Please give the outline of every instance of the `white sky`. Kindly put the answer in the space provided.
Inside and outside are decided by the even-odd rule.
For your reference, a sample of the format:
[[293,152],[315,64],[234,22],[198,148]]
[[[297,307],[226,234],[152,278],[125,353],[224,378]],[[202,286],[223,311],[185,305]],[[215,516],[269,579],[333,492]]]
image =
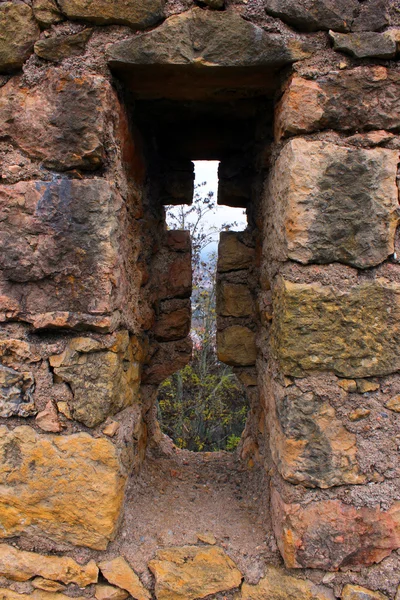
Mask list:
[[[214,212],[208,214],[205,218],[205,223],[221,230],[223,223],[231,223],[236,221],[239,224],[231,229],[239,231],[244,230],[247,225],[247,219],[242,208],[235,208],[224,206],[217,206]],[[215,200],[217,200],[218,186],[218,161],[194,161],[195,169],[195,185],[206,182],[206,184],[203,189],[204,192],[213,191]],[[207,254],[210,252],[216,251],[219,238],[219,231],[213,235],[214,241],[206,247],[202,254]]]

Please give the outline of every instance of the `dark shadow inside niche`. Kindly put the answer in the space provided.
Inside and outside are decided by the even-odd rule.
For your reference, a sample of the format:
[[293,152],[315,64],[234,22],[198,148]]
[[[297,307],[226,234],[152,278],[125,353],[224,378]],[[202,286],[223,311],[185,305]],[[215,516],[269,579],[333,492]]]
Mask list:
[[[163,429],[180,447],[201,451],[234,449],[239,442],[249,408],[256,404],[254,389],[255,375],[247,373],[244,387],[237,379],[238,365],[218,362],[215,340],[209,346],[210,369],[206,375],[201,369],[201,352],[196,353],[196,338],[192,336],[195,348],[194,361],[190,362],[190,330],[196,322],[196,281],[192,296],[188,286],[164,285],[165,272],[181,275],[188,268],[196,280],[193,239],[191,270],[187,263],[190,246],[189,236],[177,226],[179,236],[172,235],[165,217],[166,207],[179,207],[190,212],[195,194],[194,161],[219,161],[217,205],[240,209],[247,216],[246,238],[254,248],[260,222],[260,194],[266,168],[266,148],[273,142],[273,91],[263,88],[261,74],[248,73],[248,89],[243,80],[244,73],[239,72],[240,89],[234,87],[235,77],[233,71],[229,72],[229,87],[224,88],[215,71],[202,72],[197,80],[193,71],[187,79],[183,70],[172,70],[177,81],[168,78],[167,68],[155,83],[157,94],[149,88],[149,78],[140,79],[137,69],[130,80],[117,83],[125,102],[130,121],[140,137],[146,166],[145,217],[148,239],[152,243],[154,255],[147,268],[150,274],[149,292],[146,299],[155,315],[153,326],[145,332],[149,340],[150,358],[144,368],[142,382],[146,386],[152,386],[154,400],[158,399],[158,405],[165,408],[158,415]],[[206,383],[207,376],[211,395],[225,384],[225,406],[214,412],[215,436],[207,429],[208,407],[192,404],[186,416],[190,425],[199,417],[198,435],[185,440],[183,421],[180,435],[176,428],[177,413],[170,405],[167,419],[165,405],[173,403],[182,390],[184,379],[197,379],[193,394]],[[256,274],[247,270],[241,279],[241,273],[233,274],[230,282],[235,289],[251,288],[255,294]],[[231,316],[221,318],[221,327],[248,326],[255,332],[258,325],[247,315]],[[219,326],[213,305],[213,338]],[[216,264],[210,282],[217,280]],[[213,86],[218,86],[218,94],[212,95]],[[247,385],[252,387],[250,402]],[[169,82],[160,93],[164,80]],[[233,414],[235,423],[227,423]]]

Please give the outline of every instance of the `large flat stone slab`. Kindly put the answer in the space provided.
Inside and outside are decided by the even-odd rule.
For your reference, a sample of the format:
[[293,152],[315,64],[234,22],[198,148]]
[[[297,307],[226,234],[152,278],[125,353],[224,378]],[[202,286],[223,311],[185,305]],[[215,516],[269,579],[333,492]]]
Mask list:
[[123,475],[115,446],[105,438],[96,439],[85,433],[62,436],[37,434],[31,427],[24,426],[11,430],[0,427],[0,484],[2,492],[0,500],[0,538],[7,538],[23,534],[43,535],[56,541],[66,542],[103,551],[115,534],[119,521],[122,507],[126,477]]

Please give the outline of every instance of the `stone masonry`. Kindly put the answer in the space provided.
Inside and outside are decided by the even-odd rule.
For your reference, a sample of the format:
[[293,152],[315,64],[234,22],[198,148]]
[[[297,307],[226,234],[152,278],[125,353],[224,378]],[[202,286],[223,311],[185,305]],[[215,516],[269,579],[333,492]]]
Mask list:
[[[400,596],[400,248],[399,225],[400,103],[400,8],[397,0],[0,0],[0,542],[0,600],[65,600],[69,597],[103,600],[184,600],[202,598],[341,600],[399,600]],[[268,505],[269,542],[277,553],[258,577],[244,573],[235,557],[210,535],[177,547],[161,541],[140,577],[133,569],[134,555],[124,556],[118,551],[125,506],[133,507],[128,485],[137,478],[150,447],[159,458],[165,450],[157,421],[155,401],[159,384],[189,362],[192,282],[191,241],[187,231],[167,231],[164,205],[191,204],[193,193],[193,160],[220,160],[219,203],[246,209],[249,227],[243,232],[221,232],[218,254],[217,295],[217,350],[219,359],[231,366],[248,394],[250,410],[238,455],[243,471],[257,466],[263,473],[261,495]]]

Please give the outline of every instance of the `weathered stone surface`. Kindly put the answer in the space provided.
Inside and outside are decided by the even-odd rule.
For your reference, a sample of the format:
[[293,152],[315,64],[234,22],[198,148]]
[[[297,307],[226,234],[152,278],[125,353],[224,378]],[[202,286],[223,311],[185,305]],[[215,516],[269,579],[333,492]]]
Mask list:
[[297,0],[265,0],[265,8],[268,14],[279,17],[284,21],[303,31],[312,31],[334,29],[332,30],[345,32],[350,30],[355,14],[359,4],[357,0],[308,0],[300,2]]
[[179,298],[189,298],[192,290],[192,275],[191,252],[190,235],[188,231],[173,232],[173,235],[168,235],[166,239],[166,243],[156,255],[152,263],[151,276],[151,285],[154,297],[160,300]]
[[254,248],[248,246],[243,243],[240,238],[240,233],[234,232],[221,232],[218,250],[218,264],[217,268],[219,272],[226,272],[234,270],[246,269],[253,265],[255,258],[255,252]]
[[174,299],[172,300],[166,301],[161,304],[161,313],[158,315],[153,331],[157,340],[162,341],[166,341],[177,340],[185,337],[190,333],[191,319],[191,307],[189,299]]
[[50,363],[58,379],[68,383],[72,391],[73,398],[69,402],[71,416],[76,420],[83,423],[88,427],[93,427],[103,422],[106,418],[133,404],[138,399],[140,376],[140,364],[137,360],[138,347],[135,338],[130,339],[127,331],[117,333],[115,343],[107,347],[97,340],[82,337],[73,339],[62,354],[50,357]]
[[291,483],[314,487],[326,488],[347,483],[358,484],[365,482],[365,477],[361,475],[357,460],[356,436],[348,431],[337,417],[333,408],[326,399],[312,392],[303,393],[297,386],[282,387],[273,383],[268,396],[267,417],[269,424],[270,448],[274,462],[283,478]]
[[250,585],[244,582],[237,599],[244,600],[290,600],[294,599],[303,600],[334,600],[335,597],[330,589],[320,586],[316,586],[312,582],[305,580],[296,578],[286,574],[284,570],[276,568],[272,566],[268,566],[264,576],[257,585]]
[[[61,593],[56,593],[48,592],[38,589],[36,589],[30,594],[19,593],[7,588],[0,588],[0,600],[68,600],[69,596]],[[85,600],[86,596],[77,596],[74,600]]]
[[344,586],[341,597],[341,600],[388,600],[387,596],[379,592],[370,590],[366,588],[356,585],[348,584]]
[[196,64],[196,68],[203,67],[250,67],[254,66],[277,67],[292,63],[309,55],[298,42],[283,41],[279,35],[269,34],[262,29],[243,19],[232,11],[208,12],[197,7],[179,15],[170,17],[167,21],[154,31],[114,44],[108,52],[110,66],[119,68],[131,65],[145,65],[158,64],[184,66]]
[[149,567],[156,579],[156,585],[155,589],[157,600],[192,600],[235,588],[240,585],[242,576],[231,559],[225,554],[221,548],[214,546],[203,547],[188,546],[157,551],[156,559],[149,562]]
[[31,88],[21,85],[20,77],[14,77],[0,89],[0,136],[9,136],[20,149],[31,157],[43,161],[44,166],[61,170],[80,168],[92,170],[101,167],[105,158],[104,146],[107,124],[111,121],[111,117],[119,103],[109,83],[102,76],[88,75],[74,77],[67,72],[50,69],[43,80],[36,86]]
[[35,43],[34,50],[37,55],[42,58],[54,62],[58,62],[71,56],[76,56],[82,54],[85,50],[86,44],[91,36],[92,30],[90,29],[86,29],[78,33],[66,36],[56,36],[40,40]]
[[0,417],[6,418],[12,416],[27,417],[36,414],[35,406],[34,406],[32,394],[34,387],[34,380],[33,375],[29,372],[18,372],[13,369],[0,364]]
[[357,383],[355,380],[343,379],[338,381],[338,386],[345,390],[345,391],[349,393],[353,393],[357,391]]
[[32,52],[34,43],[39,38],[40,32],[39,28],[34,18],[31,7],[24,3],[6,2],[1,2],[0,7],[0,73],[9,71],[20,68]]
[[394,237],[399,219],[398,190],[396,183],[398,152],[381,148],[369,149],[345,148],[334,144],[317,141],[308,141],[300,138],[292,140],[286,145],[275,163],[267,194],[270,201],[268,222],[273,222],[273,227],[267,236],[270,240],[270,252],[279,260],[293,259],[304,264],[313,262],[320,263],[340,262],[362,268],[374,266],[384,261],[394,250]]
[[22,318],[27,321],[34,322],[36,327],[73,327],[83,322],[105,330],[112,328],[120,317],[119,308],[127,307],[127,298],[123,299],[124,289],[124,252],[120,244],[129,241],[129,233],[123,234],[127,226],[126,209],[120,196],[113,185],[102,179],[78,180],[60,179],[53,182],[22,182],[12,186],[2,186],[0,193],[0,320]]
[[357,508],[337,500],[324,500],[309,503],[305,506],[295,503],[285,503],[275,489],[272,494],[272,517],[276,539],[287,568],[314,568],[330,570],[358,565],[367,566],[379,562],[400,546],[400,503],[396,501],[388,511],[381,511],[379,507],[365,507]]
[[154,344],[151,350],[147,365],[144,366],[142,381],[149,384],[160,384],[170,375],[181,369],[190,362],[192,355],[192,340],[188,337],[179,340]]
[[95,590],[95,598],[98,600],[125,600],[129,596],[128,592],[122,589],[110,585],[102,584],[97,584]]
[[102,431],[104,435],[106,435],[110,437],[114,437],[118,431],[120,427],[119,423],[115,421],[110,421],[104,428]]
[[370,415],[371,411],[368,409],[362,408],[360,407],[353,411],[348,415],[349,420],[353,422],[361,420],[368,417]]
[[25,533],[46,535],[52,539],[103,550],[115,534],[121,513],[126,476],[122,474],[116,449],[112,443],[105,438],[95,439],[84,433],[65,436],[39,435],[30,427],[18,427],[11,432],[3,426],[0,431],[0,482],[2,493],[0,500],[0,520],[2,524],[0,537],[11,537]]
[[64,18],[62,14],[59,10],[55,1],[56,0],[33,0],[33,6],[32,4],[33,13],[36,19],[43,28],[47,28],[54,24],[61,22]]
[[234,325],[217,332],[217,354],[220,361],[232,366],[249,366],[255,364],[257,354],[257,350],[255,340],[255,333],[247,327],[239,325]]
[[364,394],[365,393],[377,391],[380,387],[380,384],[376,382],[368,380],[361,379],[357,381],[357,389],[360,393]]
[[272,332],[272,344],[282,370],[287,375],[302,376],[306,370],[333,370],[338,376],[351,377],[365,377],[389,374],[397,371],[400,367],[400,357],[398,345],[400,310],[400,286],[383,278],[354,285],[343,291],[332,285],[292,283],[281,278],[274,292],[274,314]]
[[338,33],[331,31],[330,36],[333,41],[333,46],[335,50],[344,52],[357,58],[364,58],[371,57],[391,59],[395,57],[396,53],[396,42],[391,36],[386,33],[364,32],[346,34]]
[[385,405],[385,407],[395,412],[399,412],[400,414],[400,395],[397,395],[390,399]]
[[136,600],[150,600],[151,596],[149,592],[144,587],[136,574],[123,557],[120,556],[109,561],[105,561],[98,564],[103,575],[111,584],[115,585],[124,590],[128,591],[131,596]]
[[85,565],[78,565],[71,557],[53,556],[48,556],[30,552],[21,551],[7,544],[0,544],[0,575],[4,576],[15,581],[26,581],[35,576],[39,576],[47,580],[60,581],[65,584],[73,583],[83,587],[97,582],[98,576],[98,569],[93,559]]
[[33,587],[36,589],[42,590],[46,592],[51,592],[53,593],[62,591],[67,587],[57,581],[51,580],[41,577],[35,577],[31,582]]
[[164,14],[163,7],[164,3],[163,0],[114,0],[112,3],[107,0],[78,0],[59,0],[59,6],[68,18],[83,20],[98,24],[116,24],[127,25],[137,29],[145,29],[154,25],[158,22],[162,20]]
[[58,417],[57,411],[52,401],[49,400],[44,410],[40,411],[37,415],[35,421],[36,425],[42,430],[48,432],[56,433],[61,431],[62,427]]
[[334,71],[312,80],[305,79],[297,75],[292,77],[286,90],[277,107],[276,114],[275,132],[277,139],[289,135],[315,131],[322,129],[335,129],[341,131],[371,129],[384,130],[397,129],[400,125],[400,111],[397,100],[400,93],[400,76],[393,70],[376,67],[362,67],[341,71]]
[[217,314],[223,316],[240,317],[251,316],[254,312],[254,302],[249,286],[222,281],[217,284]]

